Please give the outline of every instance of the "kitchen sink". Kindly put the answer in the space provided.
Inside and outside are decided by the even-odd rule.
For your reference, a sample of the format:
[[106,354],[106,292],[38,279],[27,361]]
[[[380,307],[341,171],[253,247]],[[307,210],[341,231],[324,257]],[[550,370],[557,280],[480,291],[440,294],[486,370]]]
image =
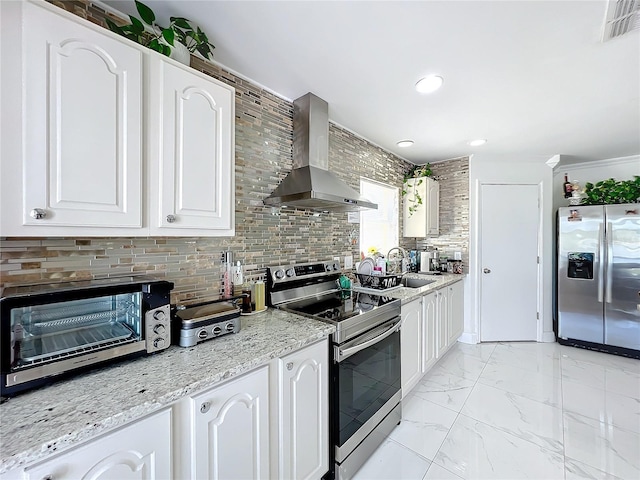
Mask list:
[[405,287],[412,288],[419,288],[431,284],[437,281],[433,279],[419,278],[407,277],[403,277],[401,281],[401,285]]

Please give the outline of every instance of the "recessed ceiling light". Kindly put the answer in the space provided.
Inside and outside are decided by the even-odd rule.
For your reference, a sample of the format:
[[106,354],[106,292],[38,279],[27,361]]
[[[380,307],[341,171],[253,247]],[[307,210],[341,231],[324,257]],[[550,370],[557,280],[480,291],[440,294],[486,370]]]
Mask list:
[[443,77],[435,75],[430,75],[418,81],[415,86],[416,90],[420,93],[430,93],[435,91],[442,86],[444,81]]
[[413,145],[415,141],[411,140],[403,140],[398,142],[397,141],[397,146],[403,148],[409,147]]
[[488,141],[485,139],[478,139],[470,141],[467,143],[471,146],[479,146],[483,145]]

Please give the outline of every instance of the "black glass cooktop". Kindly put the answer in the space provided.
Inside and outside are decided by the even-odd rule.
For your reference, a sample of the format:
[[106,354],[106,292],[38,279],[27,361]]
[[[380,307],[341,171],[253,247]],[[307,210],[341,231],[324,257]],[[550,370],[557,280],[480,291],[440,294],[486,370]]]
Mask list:
[[295,301],[287,304],[286,309],[305,315],[333,322],[341,322],[351,318],[371,312],[380,307],[395,301],[399,303],[399,300],[389,297],[361,292],[345,291],[340,292],[335,292]]

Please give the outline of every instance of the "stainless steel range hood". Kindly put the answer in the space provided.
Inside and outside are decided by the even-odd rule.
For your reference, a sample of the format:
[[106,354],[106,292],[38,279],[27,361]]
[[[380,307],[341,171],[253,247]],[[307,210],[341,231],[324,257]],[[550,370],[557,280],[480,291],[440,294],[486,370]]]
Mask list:
[[377,205],[366,199],[328,170],[328,150],[329,136],[328,103],[313,94],[309,93],[294,101],[294,116],[293,169],[268,198],[264,199],[264,205],[275,206],[284,206],[322,211],[356,211],[364,209],[377,209]]

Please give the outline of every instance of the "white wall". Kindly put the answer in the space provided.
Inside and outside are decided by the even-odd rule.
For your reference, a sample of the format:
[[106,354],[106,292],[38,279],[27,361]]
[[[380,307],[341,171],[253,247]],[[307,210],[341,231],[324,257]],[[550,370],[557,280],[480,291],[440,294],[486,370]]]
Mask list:
[[479,291],[480,279],[478,224],[480,216],[479,208],[479,186],[484,183],[502,183],[506,184],[523,183],[540,185],[542,196],[541,212],[542,220],[541,277],[540,287],[541,291],[541,316],[538,332],[538,341],[550,342],[555,341],[552,316],[553,284],[553,220],[554,216],[553,205],[553,169],[546,163],[550,157],[525,155],[505,157],[477,154],[471,157],[469,174],[470,190],[470,272],[465,283],[465,331],[461,340],[470,343],[477,343],[479,339],[478,332]]
[[588,182],[595,183],[602,180],[613,178],[619,181],[632,179],[634,175],[640,176],[640,156],[633,156],[620,158],[608,159],[592,162],[577,164],[569,164],[563,165],[563,156],[560,154],[560,161],[553,171],[554,214],[560,206],[568,206],[568,200],[562,196],[564,177],[566,172],[570,181],[578,181],[582,187]]

